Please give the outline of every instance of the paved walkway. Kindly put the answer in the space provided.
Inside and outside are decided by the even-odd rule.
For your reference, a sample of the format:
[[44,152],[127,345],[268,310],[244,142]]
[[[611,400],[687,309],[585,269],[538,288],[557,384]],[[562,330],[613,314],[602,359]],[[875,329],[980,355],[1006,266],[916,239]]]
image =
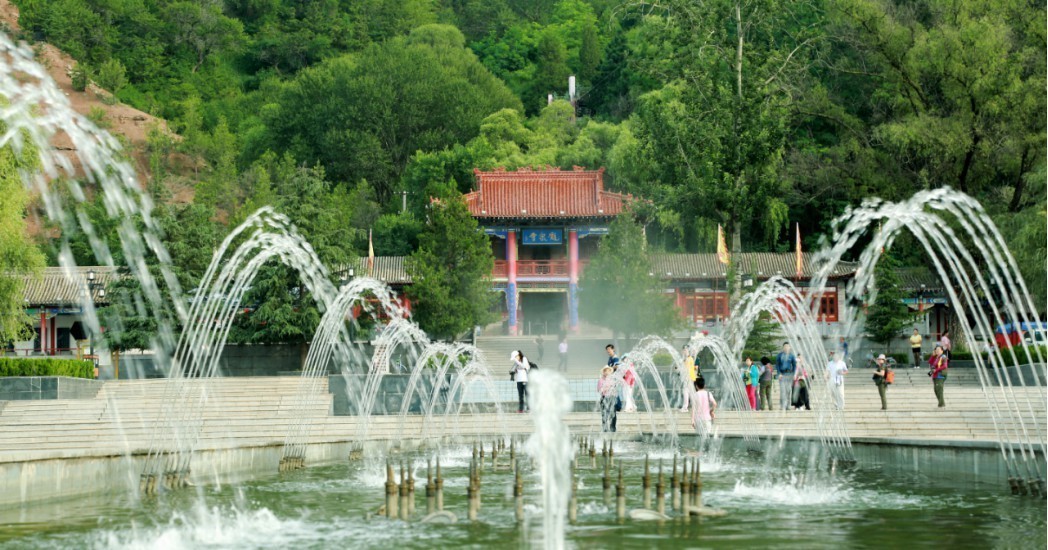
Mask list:
[[[59,458],[110,456],[147,451],[158,413],[162,410],[165,380],[137,381],[109,381],[93,400],[10,401],[0,405],[0,463]],[[937,409],[930,383],[919,384],[902,382],[889,390],[889,411],[880,411],[879,398],[872,382],[850,384],[846,391],[846,423],[850,437],[919,440],[997,441],[997,434],[981,388],[969,383],[947,387],[947,409]],[[198,450],[281,445],[297,409],[298,377],[223,378],[210,381],[203,408],[203,425]],[[403,419],[390,416],[375,417],[366,439],[394,441],[404,438],[450,436],[476,437],[484,435],[529,433],[533,427],[529,414],[497,413],[446,417],[439,415],[428,421],[418,415]],[[816,411],[724,411],[717,415],[716,428],[723,435],[757,434],[766,437],[814,437],[818,435]],[[330,416],[331,395],[323,392],[308,410],[311,443],[356,441],[362,432],[359,418]],[[1024,430],[1043,435],[1047,427],[1044,388],[1019,388],[1013,394],[1024,414],[997,420],[1009,440],[1020,436]],[[667,433],[675,423],[678,433],[691,432],[690,420],[686,412],[621,413],[618,426],[621,434]],[[599,432],[599,416],[593,412],[574,412],[565,419],[574,433]]]

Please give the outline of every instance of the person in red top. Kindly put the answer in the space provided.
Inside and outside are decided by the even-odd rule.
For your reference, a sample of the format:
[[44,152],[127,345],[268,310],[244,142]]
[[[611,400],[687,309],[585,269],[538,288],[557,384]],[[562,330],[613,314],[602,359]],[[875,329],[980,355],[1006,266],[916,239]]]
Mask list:
[[929,360],[929,364],[932,370],[928,373],[933,382],[934,392],[938,401],[938,408],[945,408],[944,395],[944,384],[946,379],[948,366],[948,358],[944,353],[943,346],[937,345]]

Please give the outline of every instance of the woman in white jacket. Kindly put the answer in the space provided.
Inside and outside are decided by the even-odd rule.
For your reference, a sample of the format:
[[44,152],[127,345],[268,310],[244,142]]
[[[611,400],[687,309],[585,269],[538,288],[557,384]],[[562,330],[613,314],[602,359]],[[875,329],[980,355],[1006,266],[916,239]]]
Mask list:
[[514,364],[513,369],[513,379],[516,383],[518,395],[518,413],[528,412],[527,401],[527,392],[528,372],[530,369],[530,364],[527,359],[521,351],[517,349],[512,356]]

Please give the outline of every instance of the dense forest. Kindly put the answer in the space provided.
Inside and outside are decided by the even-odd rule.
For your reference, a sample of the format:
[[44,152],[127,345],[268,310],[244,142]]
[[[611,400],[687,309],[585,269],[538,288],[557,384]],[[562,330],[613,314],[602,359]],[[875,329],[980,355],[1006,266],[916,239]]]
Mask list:
[[[653,250],[713,252],[718,223],[727,228],[735,251],[788,251],[796,221],[810,250],[835,216],[870,196],[899,201],[919,190],[947,186],[977,197],[996,218],[1041,305],[1045,298],[1046,186],[1046,17],[1044,4],[1005,0],[372,0],[13,0],[20,10],[20,39],[52,43],[78,60],[77,72],[112,92],[117,100],[166,120],[177,138],[158,133],[150,139],[150,189],[157,197],[178,273],[189,289],[203,271],[216,240],[255,209],[268,203],[289,215],[330,265],[341,265],[366,252],[369,228],[379,255],[408,255],[420,247],[431,197],[450,197],[472,188],[474,167],[606,166],[608,187],[650,199],[639,215]],[[292,329],[246,332],[242,340],[268,341],[307,338],[314,315],[279,306],[283,298],[271,296],[273,320],[295,316]],[[925,263],[918,246],[902,237],[894,254],[905,266]],[[171,201],[167,191],[176,183],[194,188],[191,202]],[[267,276],[275,289],[291,284],[291,275],[275,267]],[[569,74],[579,81],[577,106],[565,102]]]

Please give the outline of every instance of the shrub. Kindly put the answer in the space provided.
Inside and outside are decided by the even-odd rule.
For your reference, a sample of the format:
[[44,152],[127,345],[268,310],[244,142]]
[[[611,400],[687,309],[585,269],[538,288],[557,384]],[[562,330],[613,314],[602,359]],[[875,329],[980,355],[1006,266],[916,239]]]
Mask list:
[[888,355],[895,360],[897,364],[902,365],[912,365],[913,358],[912,353],[893,353]]
[[107,93],[97,94],[98,99],[104,104],[109,106],[116,105],[119,101],[117,97],[111,94]]
[[96,82],[103,88],[107,90],[115,96],[127,83],[126,70],[119,60],[115,59],[110,59],[102,64],[98,69],[97,73]]
[[109,129],[112,127],[112,123],[109,119],[106,112],[103,108],[96,106],[92,106],[86,117],[93,122],[98,127],[102,129]]
[[0,358],[0,377],[27,376],[63,376],[94,379],[94,365],[92,361],[88,360],[58,359],[52,358]]
[[673,363],[673,359],[671,355],[667,353],[657,353],[652,357],[652,361],[656,367],[662,368],[671,366]]
[[88,70],[85,66],[78,64],[73,67],[70,73],[72,88],[76,91],[81,92],[85,91],[90,81],[90,75]]

